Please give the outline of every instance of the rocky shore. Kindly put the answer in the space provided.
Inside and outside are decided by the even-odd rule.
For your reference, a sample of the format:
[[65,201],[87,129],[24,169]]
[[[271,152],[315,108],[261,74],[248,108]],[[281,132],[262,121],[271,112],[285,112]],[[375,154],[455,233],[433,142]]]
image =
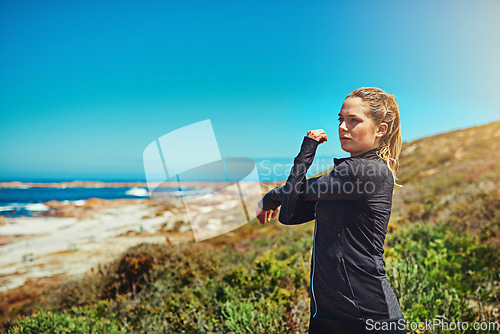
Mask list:
[[[107,200],[92,198],[81,204],[70,202],[50,201],[42,203],[51,209],[36,217],[1,217],[0,228],[0,291],[6,291],[38,279],[46,280],[52,278],[59,280],[81,274],[112,260],[128,248],[142,242],[179,242],[196,241],[229,231],[246,223],[253,218],[257,202],[262,197],[261,184],[248,182],[221,189],[221,184],[199,183],[185,184],[193,188],[214,188],[214,193],[199,196],[195,199],[165,198],[125,199]],[[31,186],[34,184],[10,182],[10,186]],[[82,186],[77,182],[71,182],[72,186]],[[126,186],[142,186],[134,183]],[[61,183],[49,185],[60,187]],[[113,186],[125,186],[119,183]]]

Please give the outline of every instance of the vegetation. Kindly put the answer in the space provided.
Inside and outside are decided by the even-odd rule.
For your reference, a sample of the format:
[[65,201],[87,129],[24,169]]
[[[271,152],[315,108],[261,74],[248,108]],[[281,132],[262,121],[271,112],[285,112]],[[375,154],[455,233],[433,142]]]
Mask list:
[[[303,333],[307,331],[309,312],[309,265],[312,236],[312,224],[293,227],[274,226],[274,234],[268,240],[256,232],[263,239],[243,240],[243,246],[254,250],[242,252],[229,245],[214,247],[203,243],[172,246],[168,245],[142,244],[128,250],[122,257],[82,280],[62,284],[45,305],[46,310],[20,320],[8,333],[43,333],[47,332],[76,333],[86,332],[105,333],[157,333],[161,332],[194,333],[208,332],[217,333]],[[490,246],[481,244],[477,238],[459,234],[443,224],[434,226],[416,224],[401,228],[389,236],[385,259],[389,280],[399,300],[407,321],[420,321],[440,316],[453,321],[495,321],[493,306],[498,305],[500,298],[499,282],[500,268],[499,251]]]
[[478,237],[482,241],[500,250],[500,193],[498,187],[500,183],[500,121],[492,123],[424,138],[405,144],[401,155],[399,181],[404,186],[396,190],[393,201],[393,215],[392,228],[397,228],[399,224],[411,224],[418,221],[428,224],[443,223],[463,233],[467,232]]
[[[142,244],[128,250],[118,259],[95,270],[81,279],[60,284],[28,309],[37,313],[17,320],[7,333],[306,333],[309,317],[309,273],[314,224],[283,226],[278,223],[262,226],[255,221],[228,234],[202,242],[177,245]],[[401,164],[401,182],[405,187],[395,190],[394,208],[386,240],[385,265],[389,282],[399,300],[406,320],[418,322],[439,317],[449,322],[500,321],[500,274],[498,166],[498,147],[500,132],[500,121],[488,125],[440,135],[405,144]],[[455,146],[462,138],[465,145]],[[469,136],[474,139],[467,145]]]
[[422,224],[408,226],[390,235],[387,241],[392,247],[388,248],[385,257],[388,279],[400,303],[406,319],[412,322],[418,322],[438,317],[443,317],[449,321],[491,321],[498,320],[498,314],[494,314],[494,305],[498,308],[500,300],[500,255],[499,251],[481,243],[475,238],[465,235],[461,235],[454,230],[444,225],[431,226]]

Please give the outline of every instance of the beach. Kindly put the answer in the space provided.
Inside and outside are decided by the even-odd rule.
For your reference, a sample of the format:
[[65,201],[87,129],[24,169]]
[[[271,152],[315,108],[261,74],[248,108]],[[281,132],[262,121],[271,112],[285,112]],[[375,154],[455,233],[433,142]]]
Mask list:
[[[1,216],[0,227],[0,292],[23,286],[27,281],[52,279],[59,281],[80,275],[107,263],[122,254],[127,248],[142,243],[176,243],[203,240],[232,230],[247,223],[249,215],[254,214],[257,202],[261,195],[260,183],[241,182],[237,185],[228,186],[217,183],[190,183],[189,188],[214,189],[212,193],[189,198],[171,197],[103,200],[94,198],[78,203],[72,202],[50,201],[40,204],[52,209],[45,211],[45,215],[29,217],[9,217]],[[15,184],[16,187],[33,186],[24,184]],[[241,208],[241,203],[246,203],[245,212]],[[134,188],[141,184],[128,184]],[[62,184],[51,184],[51,187],[60,186]],[[72,184],[81,187],[82,183]],[[124,184],[114,184],[120,187]],[[245,194],[244,198],[238,195]]]

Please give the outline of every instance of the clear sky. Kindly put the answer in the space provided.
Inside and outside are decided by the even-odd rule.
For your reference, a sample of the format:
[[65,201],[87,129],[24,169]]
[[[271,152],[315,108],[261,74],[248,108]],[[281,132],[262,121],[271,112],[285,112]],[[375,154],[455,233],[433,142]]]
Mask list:
[[293,157],[297,154],[304,135],[311,129],[324,128],[331,139],[318,147],[318,156],[347,156],[340,149],[337,137],[337,115],[346,94],[361,86],[377,86],[395,95],[401,110],[403,139],[407,141],[446,131],[482,124],[500,119],[500,1],[449,1],[220,1],[44,1],[0,0],[0,179],[86,176],[99,178],[144,177],[142,154],[147,145],[159,137],[184,126],[207,119],[211,120],[221,155],[251,158]]

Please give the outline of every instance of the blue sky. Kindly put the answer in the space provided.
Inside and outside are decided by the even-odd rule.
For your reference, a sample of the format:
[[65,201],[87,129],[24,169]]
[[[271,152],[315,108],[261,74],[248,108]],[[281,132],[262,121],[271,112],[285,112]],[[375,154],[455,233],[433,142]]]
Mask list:
[[147,145],[159,137],[184,126],[207,119],[211,120],[221,155],[251,158],[292,158],[297,154],[304,135],[311,129],[324,128],[331,140],[319,146],[317,155],[322,157],[345,156],[337,141],[337,115],[346,94],[360,86],[376,86],[394,94],[401,109],[403,140],[408,141],[446,131],[487,123],[500,118],[500,20],[500,1],[311,1],[179,1],[117,2],[19,1],[1,0],[0,6],[0,179],[53,177],[98,178],[144,177],[142,154]]

